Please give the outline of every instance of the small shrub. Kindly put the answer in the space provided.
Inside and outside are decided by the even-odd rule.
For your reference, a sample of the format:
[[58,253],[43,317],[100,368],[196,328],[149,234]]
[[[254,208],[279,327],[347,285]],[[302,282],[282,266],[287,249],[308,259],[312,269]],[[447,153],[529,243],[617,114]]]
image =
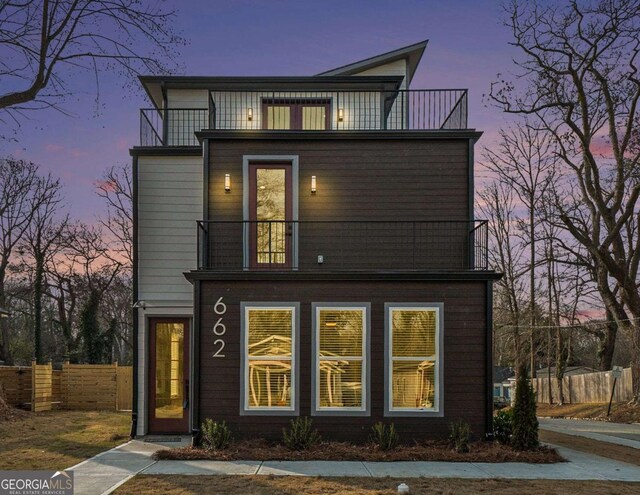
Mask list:
[[387,425],[381,422],[377,422],[372,428],[371,438],[371,442],[377,446],[380,450],[386,451],[394,449],[398,444],[400,439],[393,423]]
[[471,431],[469,424],[461,420],[450,423],[450,434],[449,439],[452,446],[458,453],[467,453],[470,449],[469,447]]
[[297,450],[299,451],[306,450],[320,442],[321,437],[317,430],[313,428],[312,421],[309,417],[299,417],[294,420],[291,420],[291,425],[289,429],[283,428],[283,442],[285,446],[292,450]]
[[202,445],[206,450],[222,450],[226,448],[231,444],[232,440],[231,432],[225,421],[218,423],[208,418],[202,423],[200,432]]
[[513,409],[512,430],[511,445],[518,450],[533,450],[539,446],[538,433],[538,421],[536,415],[536,409],[535,396],[532,385],[528,379],[526,367],[521,366],[518,375],[516,386],[516,395]]
[[513,409],[503,409],[496,413],[493,419],[493,427],[494,439],[501,444],[508,445],[511,441],[513,426]]

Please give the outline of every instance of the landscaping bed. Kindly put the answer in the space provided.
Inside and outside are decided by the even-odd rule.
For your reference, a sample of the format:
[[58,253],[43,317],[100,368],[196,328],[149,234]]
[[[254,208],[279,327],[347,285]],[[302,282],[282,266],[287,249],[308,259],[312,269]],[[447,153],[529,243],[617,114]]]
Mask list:
[[294,451],[281,444],[271,443],[261,439],[237,441],[224,450],[208,450],[201,448],[187,447],[157,451],[153,457],[158,460],[212,460],[227,461],[231,460],[286,461],[330,460],[335,461],[443,461],[466,462],[521,462],[547,464],[565,461],[554,449],[543,447],[530,451],[518,451],[508,446],[490,442],[474,442],[470,444],[470,451],[466,453],[459,453],[452,449],[446,441],[432,441],[411,445],[399,445],[395,449],[384,451],[373,445],[357,445],[339,442],[322,442],[306,450]]

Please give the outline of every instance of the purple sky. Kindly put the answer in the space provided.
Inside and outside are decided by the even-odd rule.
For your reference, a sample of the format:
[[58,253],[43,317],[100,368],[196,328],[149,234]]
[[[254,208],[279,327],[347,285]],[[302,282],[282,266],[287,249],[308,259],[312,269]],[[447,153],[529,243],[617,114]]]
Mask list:
[[[360,1],[348,0],[311,2],[298,0],[175,0],[166,2],[177,11],[176,24],[190,44],[182,48],[185,73],[191,75],[310,75],[426,39],[430,41],[411,88],[470,88],[470,125],[486,132],[479,145],[489,145],[503,121],[501,113],[483,102],[482,97],[497,74],[512,72],[513,49],[508,46],[509,32],[501,25],[498,1],[472,0],[445,2],[430,0]],[[115,164],[131,163],[127,150],[138,143],[139,108],[151,106],[142,92],[133,93],[125,87],[126,81],[105,73],[100,82],[100,106],[95,102],[95,81],[90,74],[80,73],[68,76],[69,88],[76,95],[60,106],[73,116],[65,116],[53,110],[40,110],[32,113],[17,132],[17,142],[1,143],[0,153],[34,161],[62,178],[71,212],[77,218],[90,222],[101,211],[102,202],[94,193],[94,183],[106,168]]]

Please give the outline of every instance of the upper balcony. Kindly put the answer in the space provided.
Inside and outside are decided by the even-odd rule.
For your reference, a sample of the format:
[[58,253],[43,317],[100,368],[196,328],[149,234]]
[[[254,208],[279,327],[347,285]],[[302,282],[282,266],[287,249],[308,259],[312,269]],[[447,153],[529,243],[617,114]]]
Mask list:
[[468,128],[467,89],[394,90],[336,90],[322,91],[218,90],[209,92],[208,108],[182,108],[142,109],[140,124],[140,145],[153,147],[168,146],[195,146],[199,144],[195,133],[204,129],[254,131],[260,130],[321,132],[326,131],[418,131],[463,130]]
[[485,220],[468,221],[197,221],[198,269],[210,271],[301,271],[308,272],[327,271],[332,272],[351,271],[449,271],[488,270],[488,225]]

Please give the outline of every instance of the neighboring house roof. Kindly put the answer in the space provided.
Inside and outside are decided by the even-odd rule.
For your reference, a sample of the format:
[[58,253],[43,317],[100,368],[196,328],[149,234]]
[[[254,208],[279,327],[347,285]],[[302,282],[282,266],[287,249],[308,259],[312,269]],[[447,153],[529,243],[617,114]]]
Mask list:
[[493,366],[493,383],[502,383],[515,376],[515,372],[513,368],[509,367],[501,366]]
[[6,317],[10,316],[10,312],[7,310],[1,307],[0,308],[0,318],[5,317]]
[[349,75],[356,74],[363,71],[398,60],[406,59],[407,63],[407,88],[413,77],[428,43],[428,39],[420,42],[365,59],[336,68],[317,74],[319,76],[328,76]]
[[[598,370],[585,366],[567,366],[564,371],[564,376],[578,375],[596,372]],[[548,376],[549,369],[547,367],[536,370],[536,378],[543,378]],[[556,371],[556,367],[552,366],[550,369],[551,375],[555,376]]]

